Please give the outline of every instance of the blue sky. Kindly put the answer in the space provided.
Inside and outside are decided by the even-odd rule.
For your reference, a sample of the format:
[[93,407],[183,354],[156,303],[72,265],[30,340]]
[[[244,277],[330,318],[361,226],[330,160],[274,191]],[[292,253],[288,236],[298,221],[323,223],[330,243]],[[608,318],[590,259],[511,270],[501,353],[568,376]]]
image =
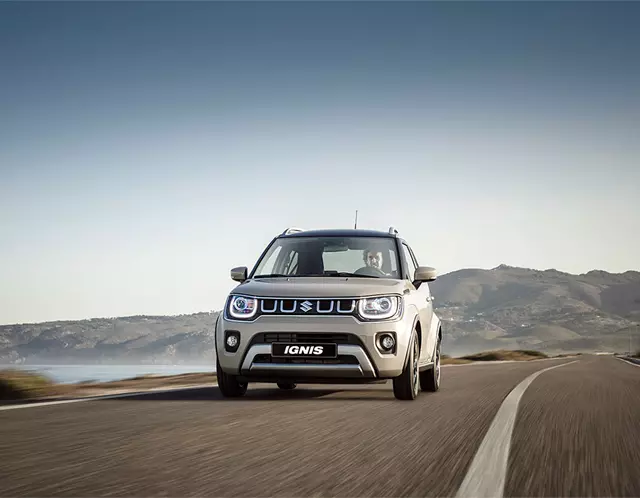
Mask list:
[[617,272],[638,268],[640,240],[640,71],[638,63],[640,4],[629,2],[187,2],[4,2],[0,4],[0,234],[0,323],[140,314],[174,314],[219,309],[232,284],[228,270],[235,265],[252,266],[266,243],[286,227],[351,227],[357,208],[361,228],[397,227],[417,251],[420,263],[447,272],[466,267],[492,268],[500,263],[581,273],[596,268]]

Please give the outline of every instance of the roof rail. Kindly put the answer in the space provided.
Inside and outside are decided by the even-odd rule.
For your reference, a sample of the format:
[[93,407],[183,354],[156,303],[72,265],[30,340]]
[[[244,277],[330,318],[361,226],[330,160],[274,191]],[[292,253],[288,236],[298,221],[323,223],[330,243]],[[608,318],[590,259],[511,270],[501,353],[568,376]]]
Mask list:
[[396,229],[392,226],[390,226],[388,232],[391,235],[398,235],[398,230]]
[[302,232],[305,231],[301,228],[294,227],[290,227],[283,231],[281,235],[286,235],[294,233]]

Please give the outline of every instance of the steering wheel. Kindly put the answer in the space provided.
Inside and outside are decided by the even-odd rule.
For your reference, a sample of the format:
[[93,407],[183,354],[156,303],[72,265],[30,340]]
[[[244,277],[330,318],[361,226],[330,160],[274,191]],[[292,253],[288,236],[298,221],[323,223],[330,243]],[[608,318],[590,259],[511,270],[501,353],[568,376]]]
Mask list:
[[365,266],[365,267],[360,268],[354,273],[361,275],[368,275],[378,277],[387,276],[386,274],[379,269],[374,267]]

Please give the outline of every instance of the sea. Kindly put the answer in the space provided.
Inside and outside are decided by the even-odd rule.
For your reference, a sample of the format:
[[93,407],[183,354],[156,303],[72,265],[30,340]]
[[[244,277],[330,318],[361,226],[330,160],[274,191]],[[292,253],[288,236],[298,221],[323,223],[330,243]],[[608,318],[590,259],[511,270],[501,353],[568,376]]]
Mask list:
[[215,373],[215,364],[207,365],[105,365],[30,365],[18,364],[0,365],[0,370],[7,369],[19,369],[43,374],[55,382],[66,384],[94,381],[103,382],[127,379],[142,375],[173,375],[189,373]]

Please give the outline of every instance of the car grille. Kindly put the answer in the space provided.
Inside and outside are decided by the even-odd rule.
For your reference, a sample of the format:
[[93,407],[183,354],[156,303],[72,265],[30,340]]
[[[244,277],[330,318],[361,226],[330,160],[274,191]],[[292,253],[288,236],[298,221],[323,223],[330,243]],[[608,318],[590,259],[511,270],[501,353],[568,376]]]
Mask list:
[[273,363],[296,364],[358,364],[358,361],[356,357],[351,355],[340,355],[336,358],[325,359],[315,358],[274,358],[269,354],[257,354],[253,361],[256,363]]
[[281,342],[288,343],[310,343],[317,344],[328,343],[348,345],[361,345],[361,341],[354,334],[340,333],[305,333],[297,332],[293,333],[271,332],[257,334],[253,337],[252,344]]
[[357,301],[354,299],[285,299],[259,298],[258,315],[311,316],[347,316],[356,314]]

